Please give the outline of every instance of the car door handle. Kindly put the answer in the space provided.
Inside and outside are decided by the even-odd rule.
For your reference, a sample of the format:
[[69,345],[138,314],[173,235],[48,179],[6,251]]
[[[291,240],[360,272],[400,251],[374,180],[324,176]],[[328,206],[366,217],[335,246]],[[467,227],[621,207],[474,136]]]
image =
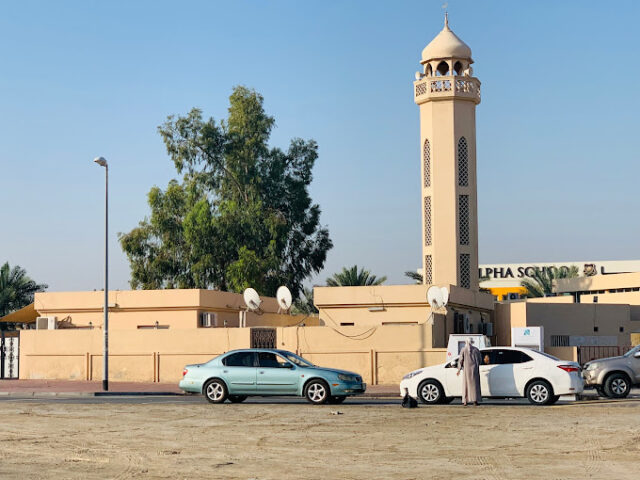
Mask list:
[[264,374],[266,372],[262,371],[257,372],[260,374]]

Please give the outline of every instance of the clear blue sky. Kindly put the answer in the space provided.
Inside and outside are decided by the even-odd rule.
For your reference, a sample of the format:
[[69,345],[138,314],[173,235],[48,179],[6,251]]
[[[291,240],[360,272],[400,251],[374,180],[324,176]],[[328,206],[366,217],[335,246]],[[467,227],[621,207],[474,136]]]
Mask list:
[[[420,267],[420,197],[418,110],[412,99],[412,83],[422,49],[443,27],[442,1],[350,1],[318,2],[283,1],[175,2],[147,1],[3,2],[0,6],[0,208],[2,223],[0,262],[22,265],[35,280],[48,283],[51,290],[88,290],[103,286],[103,171],[91,159],[102,154],[110,162],[111,226],[111,288],[128,289],[129,268],[115,235],[130,230],[148,213],[146,194],[154,184],[164,188],[175,174],[156,129],[169,114],[184,114],[195,105],[217,119],[224,118],[232,86],[242,83],[263,93],[267,110],[277,119],[272,145],[286,147],[291,137],[314,138],[321,148],[311,191],[335,244],[317,284],[344,265],[361,264],[393,283],[408,283],[402,272]],[[639,2],[530,1],[451,1],[448,6],[451,28],[472,48],[475,73],[483,83],[483,99],[477,110],[480,263],[640,258],[638,114],[640,110]]]

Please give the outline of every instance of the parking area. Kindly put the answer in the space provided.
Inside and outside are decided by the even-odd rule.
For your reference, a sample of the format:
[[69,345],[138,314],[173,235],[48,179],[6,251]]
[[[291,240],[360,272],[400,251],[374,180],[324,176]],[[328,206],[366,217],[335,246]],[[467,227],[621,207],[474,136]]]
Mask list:
[[453,405],[402,409],[396,399],[352,399],[339,406],[313,406],[298,400],[257,399],[241,404],[208,405],[201,396],[167,397],[100,397],[5,399],[1,402],[0,478],[127,478],[314,479],[319,478],[486,479],[635,478],[640,460],[640,398],[617,401],[590,401],[561,404],[551,407],[534,407],[522,402],[491,402],[478,408]]

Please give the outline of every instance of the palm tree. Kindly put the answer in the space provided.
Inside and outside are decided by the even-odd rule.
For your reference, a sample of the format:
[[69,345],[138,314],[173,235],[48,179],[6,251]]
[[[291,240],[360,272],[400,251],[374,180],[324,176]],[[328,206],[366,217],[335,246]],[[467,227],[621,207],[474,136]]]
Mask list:
[[33,302],[35,292],[43,291],[49,286],[45,284],[38,284],[26,275],[26,271],[17,265],[11,269],[7,261],[0,269],[0,317],[4,316],[23,307],[28,305]]
[[344,266],[341,272],[335,274],[331,277],[327,279],[327,286],[333,287],[344,286],[365,286],[380,285],[386,281],[387,277],[385,276],[378,278],[370,273],[369,271],[362,268],[358,271],[357,265],[355,265],[348,269]]
[[526,288],[525,297],[542,297],[550,295],[553,293],[553,280],[567,278],[576,278],[579,274],[579,270],[577,266],[573,265],[569,268],[560,268],[553,267],[542,269],[535,269],[533,275],[529,278],[523,279],[521,285]]
[[414,271],[407,271],[403,274],[407,277],[415,281],[416,284],[422,284],[423,282],[423,278],[422,274],[419,273]]

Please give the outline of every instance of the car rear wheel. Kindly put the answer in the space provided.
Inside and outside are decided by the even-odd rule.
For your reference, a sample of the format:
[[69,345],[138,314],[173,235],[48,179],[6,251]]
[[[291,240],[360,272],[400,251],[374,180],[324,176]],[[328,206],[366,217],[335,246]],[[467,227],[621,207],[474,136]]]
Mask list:
[[304,394],[306,398],[310,403],[318,405],[323,404],[327,402],[330,396],[330,391],[329,387],[327,383],[321,380],[312,380],[306,386]]
[[244,395],[230,395],[228,398],[231,403],[240,403],[246,400],[248,396]]
[[328,403],[331,404],[340,404],[344,402],[346,398],[346,396],[330,396],[328,400]]
[[631,385],[629,380],[627,376],[621,373],[616,373],[609,376],[605,382],[604,389],[606,395],[611,398],[625,398],[629,393]]
[[434,380],[425,380],[419,385],[418,390],[418,397],[422,403],[429,404],[437,404],[442,402],[445,397],[444,392],[440,384]]
[[538,380],[531,383],[528,387],[526,393],[527,397],[531,404],[536,405],[546,405],[552,402],[553,396],[554,398],[553,391],[551,385],[547,382],[543,380]]
[[204,387],[204,394],[207,400],[211,403],[222,403],[226,400],[228,396],[228,392],[227,388],[225,384],[222,380],[214,379],[207,382]]

